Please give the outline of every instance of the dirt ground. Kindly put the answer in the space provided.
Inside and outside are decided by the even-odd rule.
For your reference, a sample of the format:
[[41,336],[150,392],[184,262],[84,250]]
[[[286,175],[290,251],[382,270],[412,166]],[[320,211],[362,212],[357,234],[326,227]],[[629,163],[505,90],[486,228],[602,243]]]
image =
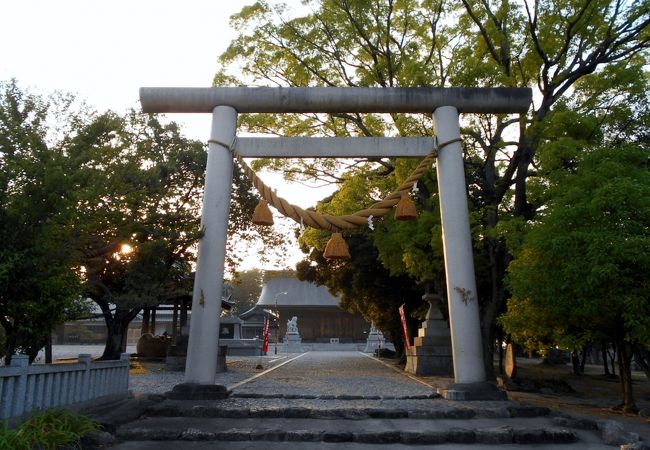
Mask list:
[[[640,434],[645,441],[650,441],[650,382],[643,372],[633,372],[633,388],[637,406],[641,412],[637,415],[622,413],[611,408],[621,403],[622,395],[620,382],[618,377],[605,378],[602,366],[590,365],[585,366],[585,374],[580,376],[573,375],[571,365],[546,365],[535,359],[522,358],[517,360],[517,380],[525,387],[532,388],[532,391],[508,391],[509,400],[546,407],[556,410],[587,416],[596,420],[615,420],[625,423],[627,428]],[[453,378],[437,377],[421,377],[431,384],[445,386],[453,382]]]

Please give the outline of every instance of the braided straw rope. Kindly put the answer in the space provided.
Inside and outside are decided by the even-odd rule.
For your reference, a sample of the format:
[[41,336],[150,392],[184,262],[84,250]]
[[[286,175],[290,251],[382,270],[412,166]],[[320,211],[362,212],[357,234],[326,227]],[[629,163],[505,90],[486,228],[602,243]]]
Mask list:
[[[290,203],[271,190],[244,161],[237,151],[230,147],[244,172],[259,192],[261,197],[285,216],[290,218],[300,224],[314,228],[335,231],[355,228],[368,225],[368,217],[378,218],[387,215],[399,201],[403,193],[408,193],[432,163],[437,156],[438,150],[449,144],[462,140],[458,138],[440,144],[429,153],[398,188],[382,200],[374,204],[369,208],[361,210],[349,215],[335,216],[304,209]],[[212,142],[228,147],[221,142],[213,141]]]

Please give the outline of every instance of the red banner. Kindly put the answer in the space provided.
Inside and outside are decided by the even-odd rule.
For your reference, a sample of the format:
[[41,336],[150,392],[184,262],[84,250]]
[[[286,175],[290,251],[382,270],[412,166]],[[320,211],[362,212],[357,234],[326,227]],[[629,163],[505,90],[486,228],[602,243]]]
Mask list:
[[268,352],[269,340],[269,321],[270,320],[266,319],[265,320],[263,328],[263,344],[262,351],[264,355]]
[[408,334],[407,326],[406,321],[404,310],[404,304],[399,307],[399,310],[401,321],[404,337],[406,348],[409,349],[411,348],[410,340]]

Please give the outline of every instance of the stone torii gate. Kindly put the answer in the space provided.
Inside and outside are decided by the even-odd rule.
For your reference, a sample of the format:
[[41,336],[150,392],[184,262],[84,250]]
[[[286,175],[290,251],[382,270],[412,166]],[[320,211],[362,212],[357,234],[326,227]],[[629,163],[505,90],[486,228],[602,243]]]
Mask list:
[[[201,224],[205,233],[199,242],[185,378],[185,383],[195,385],[215,385],[220,310],[233,166],[232,144],[236,138],[237,113],[421,113],[432,114],[438,142],[452,142],[439,151],[436,164],[438,180],[454,373],[457,389],[448,398],[460,399],[473,397],[462,393],[480,391],[486,380],[483,362],[479,315],[467,205],[467,196],[459,127],[459,113],[526,113],[533,95],[530,89],[506,88],[340,88],[327,87],[309,88],[255,88],[243,87],[221,88],[172,88],[144,87],[139,91],[143,111],[149,113],[212,113],[212,128],[209,142]],[[435,145],[435,139],[430,138],[237,138],[237,150],[242,157],[296,158],[307,157],[425,157]]]

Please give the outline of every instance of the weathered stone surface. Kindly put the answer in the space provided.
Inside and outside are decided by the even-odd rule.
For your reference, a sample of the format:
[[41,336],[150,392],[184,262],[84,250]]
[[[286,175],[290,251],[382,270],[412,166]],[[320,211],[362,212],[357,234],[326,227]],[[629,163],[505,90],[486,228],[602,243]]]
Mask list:
[[285,439],[289,441],[314,442],[321,441],[322,437],[322,432],[313,430],[292,430],[286,432]]
[[259,429],[261,430],[256,430],[251,433],[250,438],[253,441],[270,441],[274,442],[283,441],[285,438],[286,432],[282,430],[274,429]]
[[636,433],[629,433],[625,431],[623,425],[619,422],[611,420],[607,420],[599,423],[598,425],[601,433],[601,437],[604,442],[609,445],[620,445],[634,443],[639,441],[639,435]]
[[553,417],[552,419],[554,424],[560,426],[570,428],[586,430],[598,430],[598,423],[594,420],[583,418],[576,418],[570,417],[560,416],[558,417]]
[[243,418],[250,417],[251,413],[249,408],[237,408],[239,409],[232,408],[227,409],[219,409],[219,417],[228,418]]
[[114,443],[116,439],[114,435],[108,432],[99,430],[87,433],[82,437],[81,442],[81,448],[86,449],[94,448],[96,447],[107,446]]
[[145,413],[150,416],[176,417],[181,415],[181,410],[178,404],[158,404],[148,407]]
[[323,442],[349,442],[353,440],[353,433],[349,432],[324,432],[322,435]]
[[353,440],[356,442],[364,443],[383,444],[387,444],[400,442],[401,437],[400,432],[396,431],[386,431],[382,432],[366,432],[354,433]]
[[440,431],[425,431],[421,432],[413,431],[404,431],[400,433],[401,438],[401,442],[405,444],[439,444],[448,442],[446,432]]
[[229,429],[227,430],[219,431],[215,433],[216,440],[225,441],[246,441],[250,440],[250,436],[253,431],[252,429]]
[[182,383],[173,387],[172,391],[166,393],[165,396],[170,399],[183,400],[206,400],[223,399],[228,397],[230,393],[225,386],[219,385],[212,385],[193,383]]
[[472,443],[476,442],[476,435],[474,430],[465,429],[461,428],[451,428],[446,432],[447,436],[447,441],[451,443]]
[[284,417],[289,418],[305,418],[309,417],[311,413],[311,409],[303,407],[289,407],[284,410]]
[[278,418],[283,417],[284,413],[284,409],[277,407],[265,407],[261,408],[250,408],[250,417],[259,417],[274,418]]
[[122,440],[144,441],[147,440],[177,440],[180,434],[177,430],[166,430],[142,428],[122,428],[117,430],[116,436]]
[[515,429],[513,436],[513,442],[520,444],[536,444],[545,442],[545,435],[543,429]]
[[565,429],[557,429],[545,428],[543,430],[544,434],[545,442],[558,444],[563,443],[572,443],[577,441],[578,439],[575,433],[569,430]]
[[416,410],[408,411],[408,417],[418,419],[469,419],[476,416],[476,411],[469,409],[457,408],[453,408],[441,408],[426,410]]
[[509,413],[510,417],[533,417],[548,416],[550,413],[550,409],[545,407],[532,406],[522,405],[515,406],[509,407],[507,409]]
[[477,430],[475,431],[476,441],[477,443],[488,444],[509,444],[513,442],[514,432],[512,427],[506,426],[501,426],[503,427],[488,428]]
[[179,439],[185,441],[210,441],[216,439],[216,434],[211,432],[201,430],[193,428],[189,428],[184,431],[180,435]]

